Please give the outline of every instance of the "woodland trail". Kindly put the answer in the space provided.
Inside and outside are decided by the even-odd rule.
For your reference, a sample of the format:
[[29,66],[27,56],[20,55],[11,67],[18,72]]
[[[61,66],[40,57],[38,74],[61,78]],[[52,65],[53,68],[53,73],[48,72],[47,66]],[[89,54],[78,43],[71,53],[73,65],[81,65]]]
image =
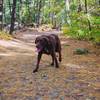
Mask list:
[[[58,31],[53,30],[49,31],[38,32],[37,30],[28,29],[24,31],[19,33],[16,39],[9,41],[0,40],[0,100],[100,100],[100,50],[97,50],[90,42],[82,41],[77,40],[68,38],[64,36]],[[37,53],[35,51],[35,46],[34,41],[37,35],[38,36],[44,34],[53,34],[51,33],[59,34],[60,40],[61,38],[62,48],[62,54],[63,60],[61,64],[59,70],[54,67],[50,66],[51,59],[52,58],[46,55],[43,55],[40,65],[40,70],[36,73],[32,73],[33,69],[35,68],[36,62]],[[79,47],[83,48],[87,48],[90,52],[89,54],[85,55],[79,55],[73,54],[73,52],[76,48],[80,48]]]

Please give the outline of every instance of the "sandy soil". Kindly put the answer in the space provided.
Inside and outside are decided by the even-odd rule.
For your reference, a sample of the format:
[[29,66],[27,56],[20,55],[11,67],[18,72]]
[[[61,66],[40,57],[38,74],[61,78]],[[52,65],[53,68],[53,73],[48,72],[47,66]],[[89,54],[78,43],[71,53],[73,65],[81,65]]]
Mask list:
[[[57,34],[60,32],[56,31],[43,32],[39,32],[32,30],[26,30],[26,31],[18,33],[16,34],[17,39],[13,39],[12,41],[8,41],[0,40],[0,100],[100,100],[100,49],[95,48],[90,42],[77,40],[68,38],[60,34],[59,35],[61,40],[62,46],[62,53],[63,59],[62,63],[59,64],[61,68],[57,69],[54,67],[50,66],[51,61],[51,57],[46,55],[43,55],[40,66],[39,72],[38,72],[34,74],[32,72],[35,67],[37,54],[35,51],[35,46],[34,42],[35,38],[39,35],[45,34],[49,34],[53,33]],[[89,54],[85,55],[79,55],[73,54],[73,51],[77,48],[86,48],[89,50]]]

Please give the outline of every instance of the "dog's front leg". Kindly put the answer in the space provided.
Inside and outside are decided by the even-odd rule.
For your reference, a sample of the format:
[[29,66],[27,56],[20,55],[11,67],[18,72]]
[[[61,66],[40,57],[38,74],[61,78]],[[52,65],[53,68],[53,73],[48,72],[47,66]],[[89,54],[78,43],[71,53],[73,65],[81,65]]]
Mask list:
[[42,56],[42,53],[38,53],[37,63],[36,68],[37,69],[33,70],[33,73],[37,72],[39,68],[39,64]]
[[51,66],[52,65],[53,67],[54,63],[54,58],[53,54],[51,54],[52,60]]

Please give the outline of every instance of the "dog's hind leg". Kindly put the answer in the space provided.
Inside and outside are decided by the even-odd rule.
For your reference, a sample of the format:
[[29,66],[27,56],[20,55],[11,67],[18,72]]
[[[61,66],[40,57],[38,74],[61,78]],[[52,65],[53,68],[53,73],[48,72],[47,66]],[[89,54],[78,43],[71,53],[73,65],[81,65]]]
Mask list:
[[55,62],[55,67],[58,68],[59,68],[58,62],[56,56],[55,52],[53,52],[52,55],[53,65]]
[[56,68],[59,68],[58,62],[56,56],[55,56],[54,60],[55,58],[55,64]]
[[59,60],[61,63],[62,59],[61,54],[61,49],[59,52]]
[[52,60],[51,66],[52,65],[53,67],[54,63],[54,58],[53,54],[51,54]]
[[56,49],[57,47],[57,51],[59,55],[59,61],[61,62],[62,61],[61,48],[61,43],[59,38],[58,37],[58,41]]

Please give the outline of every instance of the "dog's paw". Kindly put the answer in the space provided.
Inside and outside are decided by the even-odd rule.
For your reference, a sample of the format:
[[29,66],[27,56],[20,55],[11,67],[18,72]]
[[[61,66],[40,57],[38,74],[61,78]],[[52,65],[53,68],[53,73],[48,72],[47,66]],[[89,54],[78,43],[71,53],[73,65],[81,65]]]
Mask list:
[[38,70],[33,70],[33,73],[38,72]]
[[57,68],[59,68],[59,65],[54,66]]
[[54,63],[51,63],[51,66],[54,66]]
[[63,61],[61,60],[63,59],[59,58],[59,62]]

